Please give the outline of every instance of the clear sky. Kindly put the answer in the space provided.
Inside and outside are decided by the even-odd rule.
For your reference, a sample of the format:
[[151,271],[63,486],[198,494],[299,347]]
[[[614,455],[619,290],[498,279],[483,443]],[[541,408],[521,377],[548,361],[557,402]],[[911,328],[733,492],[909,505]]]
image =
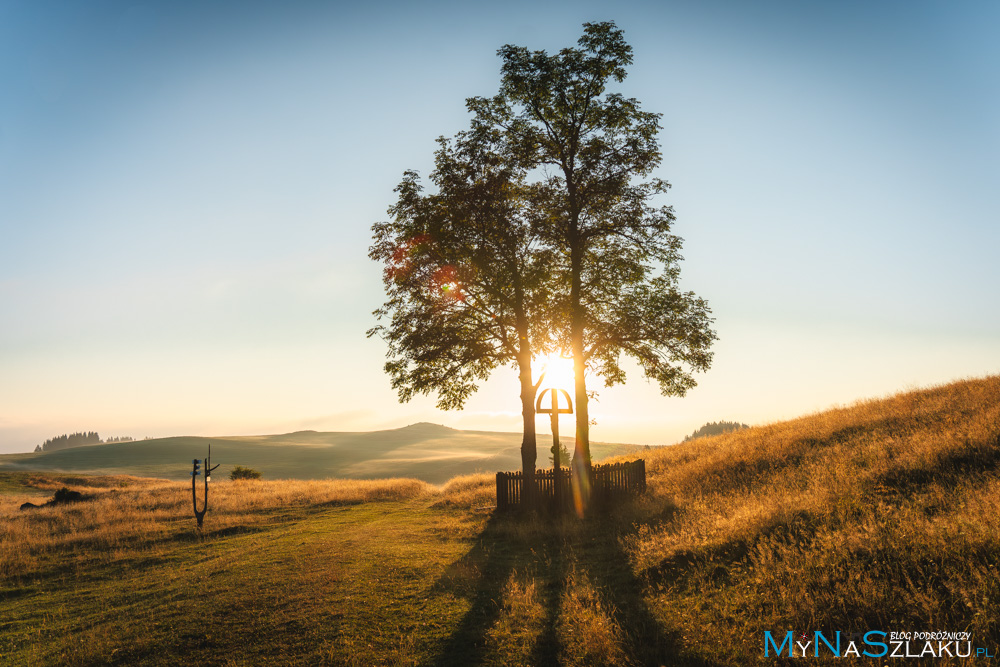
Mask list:
[[465,2],[269,3],[0,0],[0,452],[27,451],[49,436],[93,429],[105,436],[215,435],[390,428],[424,420],[467,429],[520,430],[515,372],[502,368],[462,412],[437,412],[431,398],[399,405],[382,372],[384,344],[363,336],[383,298],[379,267],[367,260],[371,224],[384,218],[404,169],[431,170],[435,138],[466,127],[465,97],[495,93],[499,80],[498,48],[507,43],[551,51],[575,44],[585,21],[615,20],[634,49],[635,63],[620,91],[663,115],[661,176],[672,182],[678,234],[685,239],[682,285],[710,301],[720,338],[713,367],[686,398],[663,398],[636,373],[625,387],[600,390],[593,439],[666,445],[714,419],[764,423],[909,388],[1000,372],[1000,85],[1000,4],[994,2],[850,1]]

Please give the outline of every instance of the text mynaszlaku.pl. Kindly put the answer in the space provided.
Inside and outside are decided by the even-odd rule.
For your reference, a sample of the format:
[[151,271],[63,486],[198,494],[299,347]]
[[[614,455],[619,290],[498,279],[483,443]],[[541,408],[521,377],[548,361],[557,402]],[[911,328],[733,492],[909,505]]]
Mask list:
[[796,633],[788,629],[783,635],[779,632],[780,644],[771,631],[764,631],[764,657],[771,657],[855,657],[888,658],[997,657],[996,649],[982,646],[974,647],[970,632],[921,631],[915,632],[891,632],[872,630],[863,633],[829,632],[818,631]]

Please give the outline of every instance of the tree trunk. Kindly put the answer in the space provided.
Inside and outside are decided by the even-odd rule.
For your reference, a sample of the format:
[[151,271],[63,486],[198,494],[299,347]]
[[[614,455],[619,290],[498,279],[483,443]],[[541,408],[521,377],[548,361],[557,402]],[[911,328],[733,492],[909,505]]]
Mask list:
[[585,311],[581,302],[583,249],[581,243],[577,242],[571,246],[571,319],[570,328],[571,344],[574,362],[575,414],[576,419],[575,440],[575,448],[572,466],[573,491],[574,503],[577,513],[582,516],[589,504],[592,474],[589,441],[589,417],[588,400],[585,377],[586,362],[584,356]]
[[535,476],[537,453],[537,444],[535,422],[535,408],[534,403],[536,388],[532,381],[530,356],[522,355],[519,361],[519,376],[520,380],[523,424],[523,436],[521,448],[522,469],[523,475],[522,502],[525,508],[534,508],[536,499]]
[[574,362],[575,414],[576,418],[575,447],[574,457],[579,456],[589,473],[591,466],[591,456],[589,444],[589,410],[585,376],[585,364],[583,348],[583,333],[581,325],[580,330],[572,332],[572,343]]

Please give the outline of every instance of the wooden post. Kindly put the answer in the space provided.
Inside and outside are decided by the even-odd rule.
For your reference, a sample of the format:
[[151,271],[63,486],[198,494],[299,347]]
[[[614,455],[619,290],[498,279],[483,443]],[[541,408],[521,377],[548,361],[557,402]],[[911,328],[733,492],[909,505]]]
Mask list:
[[218,465],[211,467],[211,459],[210,446],[209,444],[208,456],[204,461],[205,465],[204,474],[204,498],[203,507],[199,512],[196,494],[196,482],[197,476],[201,474],[199,467],[200,462],[197,458],[193,460],[192,483],[192,497],[194,513],[197,521],[198,528],[201,529],[203,524],[203,520],[208,508],[208,488],[211,472],[220,466]]
[[554,503],[556,511],[561,511],[560,500],[561,499],[559,473],[561,468],[560,457],[561,444],[559,436],[559,428],[558,395],[556,391],[552,391],[552,401],[550,419],[550,424],[553,442],[553,468],[554,476],[553,480],[555,501]]

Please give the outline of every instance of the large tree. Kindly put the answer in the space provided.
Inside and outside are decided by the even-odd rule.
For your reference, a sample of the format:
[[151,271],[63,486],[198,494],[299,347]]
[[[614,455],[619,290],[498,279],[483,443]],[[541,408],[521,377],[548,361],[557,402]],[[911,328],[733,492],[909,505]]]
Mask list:
[[619,358],[624,354],[634,358],[648,377],[658,382],[664,395],[682,395],[695,384],[691,372],[707,370],[711,360],[710,345],[715,338],[707,304],[689,292],[681,292],[677,286],[680,239],[669,232],[675,216],[671,207],[654,207],[651,202],[670,186],[651,175],[662,159],[657,139],[660,115],[641,110],[638,100],[605,91],[610,82],[623,82],[633,51],[613,22],[586,24],[577,48],[566,48],[554,54],[508,45],[498,51],[503,60],[501,86],[496,97],[468,99],[477,130],[503,133],[524,161],[523,167],[538,178],[536,205],[537,233],[557,254],[562,281],[560,294],[568,324],[562,340],[574,357],[576,418],[575,489],[586,497],[590,466],[587,368],[603,377],[608,386],[626,380]]
[[540,381],[532,382],[532,357],[551,348],[548,317],[553,259],[534,231],[540,226],[531,222],[537,208],[531,204],[532,190],[526,183],[525,161],[502,133],[481,127],[459,134],[452,142],[441,138],[430,178],[437,192],[425,193],[415,172],[408,171],[397,188],[398,200],[390,210],[391,220],[374,224],[370,258],[385,264],[383,279],[389,300],[374,314],[389,322],[372,328],[367,335],[380,335],[390,345],[385,369],[403,402],[418,394],[436,393],[440,409],[459,408],[497,366],[512,365],[518,369],[524,433],[521,450],[526,504],[533,503],[536,448],[534,400]]

